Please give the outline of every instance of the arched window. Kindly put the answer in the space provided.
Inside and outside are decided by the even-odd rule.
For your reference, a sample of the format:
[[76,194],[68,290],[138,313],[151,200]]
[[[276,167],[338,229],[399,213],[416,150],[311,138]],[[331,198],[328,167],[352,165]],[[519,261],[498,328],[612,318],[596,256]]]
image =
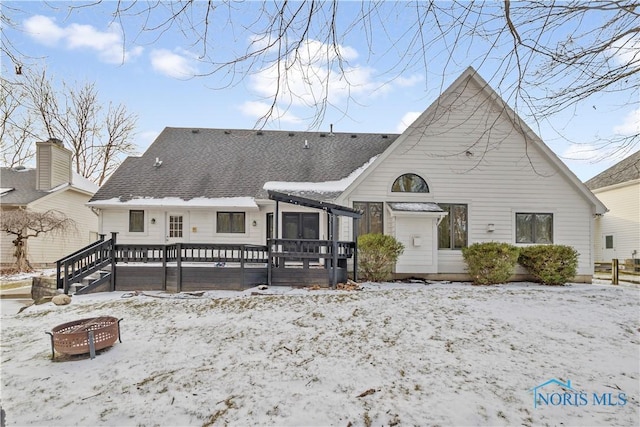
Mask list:
[[421,177],[415,174],[410,173],[402,175],[396,179],[392,186],[392,192],[405,192],[424,193],[428,193],[429,189],[427,184],[425,180]]

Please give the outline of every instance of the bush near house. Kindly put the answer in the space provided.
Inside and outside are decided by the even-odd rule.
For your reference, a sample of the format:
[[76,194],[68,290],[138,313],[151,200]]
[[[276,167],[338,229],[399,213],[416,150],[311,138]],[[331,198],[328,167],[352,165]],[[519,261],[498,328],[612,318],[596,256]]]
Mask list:
[[506,243],[490,242],[476,243],[462,249],[463,258],[467,265],[467,269],[475,285],[487,285],[503,283],[507,282],[514,272],[518,260],[519,248]]
[[529,271],[530,274],[543,284],[548,285],[562,285],[568,282],[576,275],[578,260],[578,253],[573,247],[564,245],[537,245],[521,248],[518,262]]
[[374,233],[371,234],[365,234],[358,237],[358,267],[359,273],[364,280],[379,282],[389,280],[391,277],[393,269],[399,257],[404,252],[404,245],[396,240],[393,236]]

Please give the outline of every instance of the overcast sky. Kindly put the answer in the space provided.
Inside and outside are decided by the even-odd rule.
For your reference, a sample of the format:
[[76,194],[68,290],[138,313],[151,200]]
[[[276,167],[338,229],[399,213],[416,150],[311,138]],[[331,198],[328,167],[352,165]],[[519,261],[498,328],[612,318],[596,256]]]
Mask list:
[[[140,33],[135,18],[127,21],[124,28],[110,18],[115,2],[69,11],[65,2],[3,2],[4,13],[9,14],[16,25],[16,30],[7,30],[15,47],[31,56],[24,59],[25,67],[43,67],[53,79],[71,84],[94,82],[104,102],[124,103],[129,111],[139,116],[136,143],[142,153],[164,127],[253,128],[270,105],[277,70],[268,64],[257,64],[250,74],[219,74],[214,76],[192,77],[211,70],[199,59],[203,52],[189,43],[189,39],[174,28],[161,34]],[[327,130],[332,123],[335,131],[399,133],[434,101],[442,90],[471,64],[501,94],[503,88],[491,78],[495,70],[488,62],[478,62],[484,48],[480,45],[461,46],[459,58],[430,57],[426,76],[423,67],[408,67],[392,75],[385,71],[393,68],[394,54],[391,46],[383,53],[370,48],[377,35],[374,27],[370,36],[348,33],[339,49],[345,60],[343,77],[334,72],[329,78],[328,108],[319,123],[313,121],[315,110],[309,107],[324,97],[320,81],[305,81],[301,71],[292,67],[288,90],[283,91],[285,103],[277,104],[276,115],[278,119],[266,124],[266,129],[301,130]],[[521,112],[528,123],[581,180],[589,179],[621,159],[612,157],[595,162],[590,142],[613,135],[630,134],[640,126],[640,112],[636,106],[608,108],[617,101],[602,95],[560,114],[550,122],[537,123],[529,116]],[[227,59],[245,50],[249,43],[262,43],[245,31],[255,17],[248,12],[257,12],[258,3],[247,3],[230,24],[213,28],[211,37],[218,39],[216,52],[206,54]],[[310,39],[304,46],[309,67],[319,67],[312,57],[324,47],[320,41]],[[4,57],[2,63],[2,74],[12,72],[13,64]],[[580,142],[584,145],[572,145],[569,141]]]

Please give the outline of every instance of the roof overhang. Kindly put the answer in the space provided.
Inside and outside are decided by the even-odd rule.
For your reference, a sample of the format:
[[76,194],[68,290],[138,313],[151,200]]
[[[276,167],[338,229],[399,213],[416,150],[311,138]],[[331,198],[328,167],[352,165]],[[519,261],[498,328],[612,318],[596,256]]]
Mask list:
[[311,199],[295,195],[288,194],[270,190],[268,191],[269,199],[290,204],[312,208],[323,210],[331,214],[342,216],[346,216],[357,219],[361,218],[362,215],[360,211],[348,207]]
[[613,190],[629,186],[638,185],[640,184],[640,179],[636,179],[634,180],[626,181],[624,182],[611,185],[590,190],[597,196],[600,193]]
[[249,197],[208,198],[203,197],[186,200],[175,197],[168,197],[166,198],[134,198],[126,201],[122,201],[118,198],[103,200],[98,200],[87,203],[87,206],[101,209],[134,208],[200,208],[204,209],[221,208],[227,209],[232,208],[247,210],[258,210],[258,206],[253,198]]

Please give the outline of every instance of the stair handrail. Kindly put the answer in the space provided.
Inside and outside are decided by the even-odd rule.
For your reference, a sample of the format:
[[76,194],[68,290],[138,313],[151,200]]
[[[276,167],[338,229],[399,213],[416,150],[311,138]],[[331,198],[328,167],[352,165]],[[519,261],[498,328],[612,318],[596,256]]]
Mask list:
[[64,262],[66,259],[71,258],[80,253],[92,248],[94,246],[98,245],[104,241],[105,234],[100,234],[100,239],[84,247],[79,249],[73,253],[69,254],[62,258],[56,261],[55,261],[58,266],[58,263]]
[[[79,280],[113,263],[111,247],[115,240],[113,237],[109,240],[104,241],[104,235],[101,235],[101,240],[93,243],[61,259],[56,262],[56,286],[60,289],[64,289],[64,293],[68,293],[71,279]],[[98,253],[100,257],[92,262],[90,267],[85,266],[76,269],[72,264],[78,261],[93,255]],[[71,265],[73,271],[69,274],[69,266]]]

